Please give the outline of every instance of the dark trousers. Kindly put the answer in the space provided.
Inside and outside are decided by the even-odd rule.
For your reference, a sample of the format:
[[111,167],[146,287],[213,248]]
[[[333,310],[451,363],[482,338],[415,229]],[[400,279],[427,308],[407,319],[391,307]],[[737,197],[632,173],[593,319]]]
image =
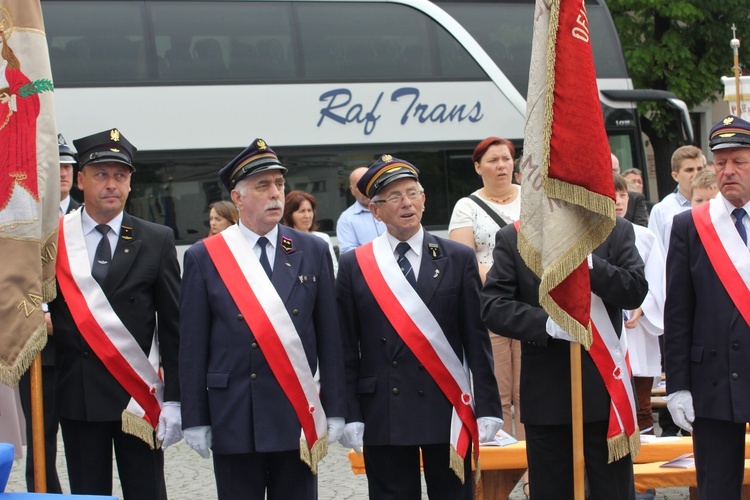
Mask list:
[[[565,500],[574,498],[572,444],[572,427],[568,425],[533,425],[525,424],[529,472],[530,497],[536,500]],[[589,500],[635,500],[635,491],[632,460],[629,455],[608,465],[608,451],[606,437],[608,425],[606,421],[584,424],[584,443],[585,471],[590,493]]]
[[651,395],[653,383],[653,377],[634,377],[634,382],[638,407],[637,415],[638,425],[641,433],[650,434],[654,434],[653,425],[654,427],[653,414],[651,404]]
[[746,424],[717,420],[696,417],[693,423],[693,440],[699,500],[740,500],[744,474],[745,454],[745,434]]
[[[44,413],[44,439],[45,447],[46,493],[62,493],[61,487],[56,468],[57,442],[57,437],[59,422],[55,404],[56,371],[55,365],[42,366],[42,394]],[[34,473],[33,435],[32,422],[30,375],[28,370],[21,378],[19,382],[19,390],[22,408],[25,416],[27,447],[25,478],[28,492],[35,492]]]
[[166,489],[163,471],[164,462],[162,449],[153,450],[141,439],[125,433],[121,430],[122,421],[106,422],[89,422],[70,420],[61,417],[60,421],[64,444],[71,491],[73,494],[112,495],[112,453],[113,445],[124,500],[166,500]]
[[283,452],[265,453],[231,454],[232,455],[213,454],[214,470],[219,500],[291,500],[316,500],[318,496],[317,487],[317,476],[313,475],[308,465],[300,460],[300,452],[296,450]]
[[369,496],[370,500],[421,500],[420,447],[422,452],[422,461],[428,497],[432,499],[472,500],[474,496],[471,466],[471,447],[467,453],[464,463],[465,480],[463,484],[450,468],[450,445],[446,443],[420,446],[376,446],[368,445],[364,447],[364,460],[367,472]]

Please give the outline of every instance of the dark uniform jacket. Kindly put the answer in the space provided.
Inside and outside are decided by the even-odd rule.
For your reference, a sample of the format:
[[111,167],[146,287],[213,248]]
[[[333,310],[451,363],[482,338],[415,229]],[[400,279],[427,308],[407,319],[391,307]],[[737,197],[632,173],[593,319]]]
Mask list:
[[[178,301],[180,274],[172,230],[164,226],[141,220],[124,213],[121,226],[132,228],[130,240],[121,228],[110,269],[102,285],[103,290],[115,312],[146,354],[150,351],[154,333],[158,326],[158,338],[165,386],[164,401],[180,401],[177,366],[179,345],[178,318]],[[57,388],[56,400],[60,418],[81,421],[118,421],[131,397],[110,373],[81,335],[74,322],[64,296],[58,287],[58,298],[49,304],[56,346]]]
[[[533,425],[562,425],[571,423],[570,358],[569,342],[550,338],[546,331],[547,314],[539,304],[539,279],[526,265],[517,250],[517,231],[513,225],[508,225],[497,233],[493,255],[494,263],[488,274],[482,293],[482,316],[490,330],[502,336],[523,340],[522,351],[520,393],[523,423]],[[643,265],[636,248],[634,232],[630,223],[618,217],[615,228],[604,242],[592,252],[593,267],[590,271],[591,289],[603,301],[615,330],[619,337],[623,324],[622,309],[637,309],[649,290],[644,276]],[[583,410],[585,422],[605,421],[609,419],[610,399],[603,381],[590,355],[582,349]]]
[[[346,369],[347,421],[365,422],[364,445],[415,445],[448,443],[450,439],[451,405],[437,384],[396,332],[377,303],[365,281],[354,251],[341,255],[337,280],[337,300],[344,334]],[[425,231],[422,255],[416,290],[435,318],[459,359],[466,359],[472,374],[476,417],[493,416],[501,418],[502,412],[496,380],[494,376],[491,350],[488,333],[479,316],[480,307],[479,292],[481,286],[475,254],[469,247],[452,241],[434,237]],[[438,246],[435,255],[427,246],[431,244]]]

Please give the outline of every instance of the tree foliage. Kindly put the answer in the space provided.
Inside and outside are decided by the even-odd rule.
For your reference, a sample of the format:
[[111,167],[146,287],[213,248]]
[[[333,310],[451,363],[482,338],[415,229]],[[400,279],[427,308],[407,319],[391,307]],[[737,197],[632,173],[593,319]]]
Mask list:
[[[627,65],[635,88],[667,90],[686,102],[689,108],[717,99],[715,93],[724,93],[720,77],[733,75],[733,54],[729,44],[732,35],[731,26],[736,25],[738,39],[746,38],[740,49],[740,65],[750,69],[750,3],[746,0],[608,0],[607,4],[614,20],[625,55]],[[680,145],[676,115],[662,104],[644,103],[639,108],[643,130],[649,137],[655,152],[660,195],[669,191],[673,185],[669,180],[669,159],[674,149]]]

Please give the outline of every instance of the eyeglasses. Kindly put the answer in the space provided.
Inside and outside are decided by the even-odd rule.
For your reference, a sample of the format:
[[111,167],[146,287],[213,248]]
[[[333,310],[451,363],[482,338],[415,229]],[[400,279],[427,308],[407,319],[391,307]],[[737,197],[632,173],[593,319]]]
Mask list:
[[417,190],[411,190],[404,194],[397,193],[393,194],[384,200],[372,200],[373,203],[378,204],[387,203],[391,205],[398,205],[405,196],[411,201],[416,201],[423,193],[423,191]]

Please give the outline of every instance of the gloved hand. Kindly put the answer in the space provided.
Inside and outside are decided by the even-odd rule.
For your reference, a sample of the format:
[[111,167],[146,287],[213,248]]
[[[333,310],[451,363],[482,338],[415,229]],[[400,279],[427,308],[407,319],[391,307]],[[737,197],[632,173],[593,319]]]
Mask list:
[[210,457],[210,449],[212,445],[212,432],[210,426],[195,426],[184,430],[184,437],[187,444],[202,457],[206,459]]
[[169,401],[164,403],[160,413],[157,429],[157,439],[162,441],[162,450],[166,450],[170,445],[175,444],[180,441],[183,437],[181,415],[181,402]]
[[675,424],[681,428],[688,432],[692,432],[692,423],[695,417],[692,395],[690,391],[686,390],[679,390],[667,396],[667,406]]
[[343,434],[339,440],[341,445],[346,448],[353,449],[358,454],[362,454],[361,448],[363,444],[364,423],[360,422],[351,422],[344,425]]
[[551,338],[568,341],[569,342],[578,342],[572,337],[549,316],[546,323],[546,331]]
[[490,442],[493,440],[497,432],[502,428],[503,420],[497,417],[478,417],[477,422],[479,436],[478,436],[480,444]]
[[328,441],[329,445],[339,440],[344,432],[345,424],[345,419],[342,417],[331,417],[327,419]]

